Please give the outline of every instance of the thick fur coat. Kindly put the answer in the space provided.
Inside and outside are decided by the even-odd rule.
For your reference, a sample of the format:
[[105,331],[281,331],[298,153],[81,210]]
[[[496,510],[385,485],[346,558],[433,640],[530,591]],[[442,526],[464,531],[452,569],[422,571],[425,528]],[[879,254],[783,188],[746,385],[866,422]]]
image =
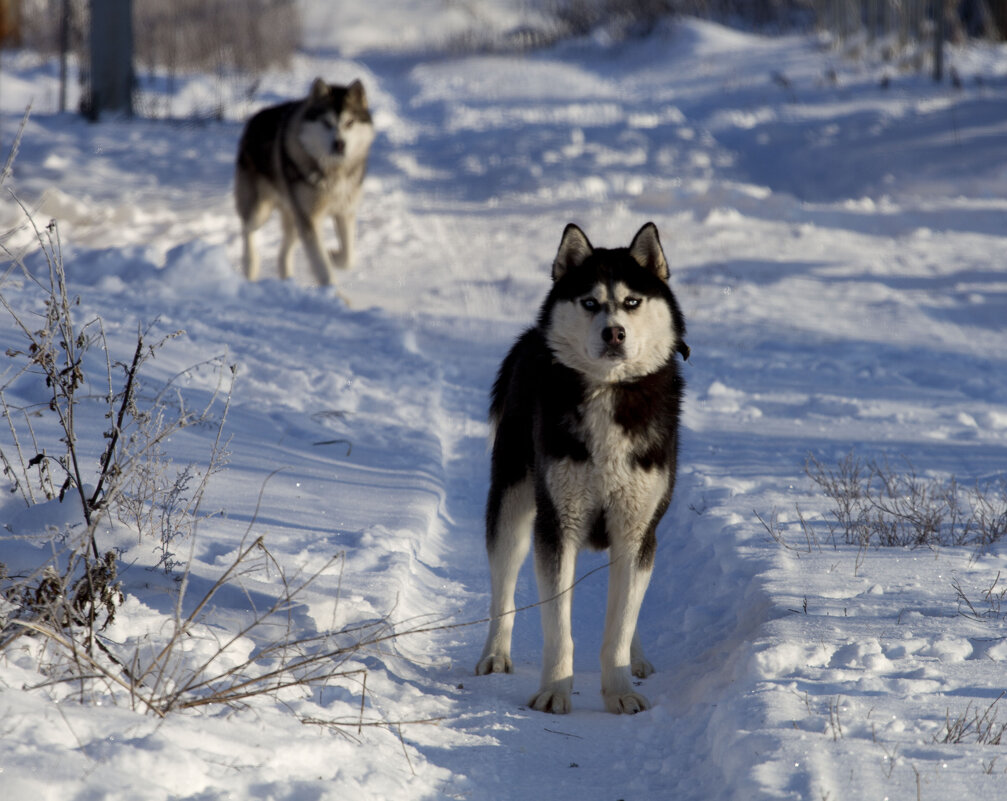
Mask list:
[[[254,115],[246,125],[239,144],[235,176],[235,201],[242,225],[244,273],[249,280],[257,280],[261,267],[254,235],[277,208],[281,215],[282,239],[279,257],[279,276],[284,279],[292,276],[292,248],[299,239],[305,250],[312,273],[319,284],[328,286],[333,280],[334,268],[349,268],[354,260],[356,215],[370,148],[375,133],[363,85],[358,80],[347,86],[330,85],[318,78],[306,98],[266,108]],[[330,255],[323,244],[322,225],[325,218],[332,218],[341,248]]]
[[688,356],[684,318],[668,283],[668,268],[655,225],[647,223],[626,249],[595,249],[577,226],[567,226],[553,268],[553,287],[541,307],[537,325],[523,334],[505,358],[493,388],[490,415],[495,430],[485,527],[492,585],[490,629],[477,674],[512,670],[510,652],[516,579],[533,535],[545,643],[541,687],[529,704],[538,710],[561,713],[569,711],[573,680],[573,646],[570,613],[576,554],[582,548],[608,549],[611,557],[608,602],[601,659],[603,699],[609,712],[633,712],[649,708],[649,701],[632,687],[632,675],[643,677],[652,672],[636,634],[637,617],[654,562],[657,526],[671,501],[676,474],[679,416],[684,387],[676,355]]

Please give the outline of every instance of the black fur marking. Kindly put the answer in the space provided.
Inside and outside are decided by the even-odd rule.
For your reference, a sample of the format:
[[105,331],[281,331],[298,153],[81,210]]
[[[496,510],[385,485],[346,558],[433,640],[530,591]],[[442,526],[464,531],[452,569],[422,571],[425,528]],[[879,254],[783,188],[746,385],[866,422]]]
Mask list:
[[620,384],[616,388],[615,422],[629,434],[634,435],[644,443],[634,454],[637,466],[647,470],[655,468],[670,468],[670,472],[674,474],[677,450],[677,434],[684,383],[673,361],[660,371],[644,377],[636,381]]
[[275,161],[275,131],[282,130],[303,101],[292,101],[264,109],[255,114],[246,125],[238,152],[238,162],[256,173],[266,175],[270,180],[278,177]]
[[640,569],[648,570],[652,568],[655,559],[657,544],[656,531],[657,525],[667,506],[666,502],[655,516],[654,520],[647,530],[639,549],[637,557],[637,564]]
[[[497,426],[491,462],[491,488],[487,505],[487,537],[490,548],[495,537],[494,522],[499,515],[505,491],[524,480],[533,472],[537,460],[545,456],[554,459],[566,458],[585,462],[589,457],[587,446],[576,432],[580,421],[576,409],[584,392],[583,383],[577,373],[555,362],[540,330],[530,329],[518,340],[503,362],[492,390],[490,416]],[[536,440],[542,453],[536,453]]]
[[487,545],[492,550],[496,533],[495,522],[499,515],[505,491],[529,477],[534,460],[534,449],[531,434],[533,423],[533,399],[528,382],[519,380],[521,363],[531,354],[531,365],[536,361],[533,332],[527,332],[512,349],[502,364],[492,391],[490,415],[497,427],[493,448],[491,467],[491,488],[487,503],[486,522]]
[[555,460],[564,458],[579,462],[587,461],[590,457],[587,445],[578,432],[582,418],[579,408],[584,396],[583,381],[576,372],[558,363],[551,363],[548,373],[539,387],[544,396],[539,399],[534,434],[540,445],[543,455]]
[[534,527],[534,541],[536,556],[538,563],[546,572],[547,576],[554,577],[559,574],[559,562],[562,552],[562,535],[559,517],[555,506],[548,492],[544,486],[544,481],[538,481],[536,488],[536,513]]
[[509,486],[522,480],[534,465],[536,456],[534,442],[540,440],[544,453],[555,458],[569,458],[580,462],[590,458],[586,444],[576,432],[580,422],[578,408],[584,395],[584,384],[578,373],[554,361],[540,329],[529,329],[518,341],[503,362],[492,391],[490,415],[497,425],[492,464],[494,482]]
[[588,543],[591,547],[597,550],[604,550],[610,547],[610,541],[608,533],[606,517],[604,509],[600,509],[589,532]]

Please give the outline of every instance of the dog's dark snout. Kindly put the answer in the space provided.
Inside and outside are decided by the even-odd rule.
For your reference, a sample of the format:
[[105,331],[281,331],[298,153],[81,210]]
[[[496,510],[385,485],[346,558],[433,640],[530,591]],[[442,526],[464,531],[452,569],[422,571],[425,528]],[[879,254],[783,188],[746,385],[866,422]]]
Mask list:
[[621,344],[625,341],[626,333],[624,326],[611,326],[603,329],[602,334],[603,341],[609,345],[616,345]]
[[335,154],[342,155],[345,150],[345,142],[340,139],[333,141],[332,150]]

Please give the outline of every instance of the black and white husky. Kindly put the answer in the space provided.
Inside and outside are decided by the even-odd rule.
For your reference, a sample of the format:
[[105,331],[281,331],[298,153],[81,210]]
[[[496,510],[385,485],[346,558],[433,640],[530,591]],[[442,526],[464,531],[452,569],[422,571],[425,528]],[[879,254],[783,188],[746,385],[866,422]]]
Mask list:
[[[262,109],[247,122],[239,144],[235,176],[235,201],[242,225],[244,275],[250,280],[257,280],[261,268],[254,234],[270,217],[274,208],[279,208],[282,225],[282,240],[279,257],[279,275],[285,279],[292,275],[292,249],[298,237],[303,244],[315,279],[322,285],[332,284],[334,268],[349,268],[354,261],[355,220],[370,148],[375,132],[363,85],[357,80],[348,86],[330,85],[318,77],[305,98]],[[322,239],[322,220],[332,217],[340,242],[340,250],[330,255]]]
[[534,530],[536,574],[539,586],[544,642],[541,687],[529,703],[535,710],[569,713],[573,680],[571,605],[577,553],[583,547],[609,550],[609,588],[601,660],[602,695],[608,712],[635,713],[651,706],[645,697],[633,689],[632,676],[647,677],[654,669],[644,657],[636,631],[637,618],[655,558],[657,524],[669,506],[675,482],[679,416],[684,384],[675,356],[688,357],[683,316],[668,283],[669,270],[654,223],[642,226],[628,248],[596,249],[575,224],[566,227],[552,270],[553,285],[539,312],[538,324],[520,337],[502,364],[492,392],[491,422],[495,428],[491,481],[486,514],[486,532],[492,587],[490,631],[475,673],[510,672],[515,585]]

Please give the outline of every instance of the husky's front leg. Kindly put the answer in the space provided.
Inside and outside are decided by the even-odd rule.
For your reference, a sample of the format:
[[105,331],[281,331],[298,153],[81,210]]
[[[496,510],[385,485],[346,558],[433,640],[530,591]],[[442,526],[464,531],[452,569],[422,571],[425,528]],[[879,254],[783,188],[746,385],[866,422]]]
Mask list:
[[528,701],[531,707],[540,711],[564,714],[570,712],[573,681],[573,643],[571,625],[572,599],[577,547],[570,539],[557,532],[544,537],[536,530],[536,572],[539,589],[544,644],[541,685],[539,691]]
[[324,286],[331,285],[333,278],[333,269],[329,255],[324,246],[320,224],[324,216],[324,208],[319,208],[312,190],[302,188],[292,194],[290,205],[290,214],[298,235],[305,250],[309,265],[318,284]]
[[295,220],[285,209],[281,215],[282,235],[278,258],[278,275],[283,280],[289,280],[293,274],[293,248],[297,237]]
[[520,568],[527,554],[531,537],[531,524],[535,506],[531,480],[527,478],[503,491],[497,485],[491,488],[487,514],[487,547],[491,576],[491,601],[489,631],[483,651],[475,671],[477,675],[512,671],[511,644],[515,613],[514,596]]
[[652,570],[652,562],[648,559],[641,560],[639,548],[633,546],[623,547],[613,544],[609,569],[609,586],[605,629],[601,653],[602,693],[606,709],[613,713],[634,713],[649,709],[651,705],[645,696],[633,690],[632,675],[646,675],[647,669],[654,670],[643,657],[636,630],[639,612]]
[[254,282],[258,280],[260,269],[260,262],[256,240],[256,231],[247,224],[244,224],[242,228],[243,254],[242,259],[243,271],[247,280]]
[[342,269],[348,269],[353,266],[355,258],[355,233],[356,223],[354,210],[333,214],[333,220],[340,243],[340,250],[336,253],[330,254],[335,267]]
[[327,286],[333,282],[333,268],[329,255],[324,246],[317,221],[313,220],[299,221],[299,231],[311,269],[319,285]]

